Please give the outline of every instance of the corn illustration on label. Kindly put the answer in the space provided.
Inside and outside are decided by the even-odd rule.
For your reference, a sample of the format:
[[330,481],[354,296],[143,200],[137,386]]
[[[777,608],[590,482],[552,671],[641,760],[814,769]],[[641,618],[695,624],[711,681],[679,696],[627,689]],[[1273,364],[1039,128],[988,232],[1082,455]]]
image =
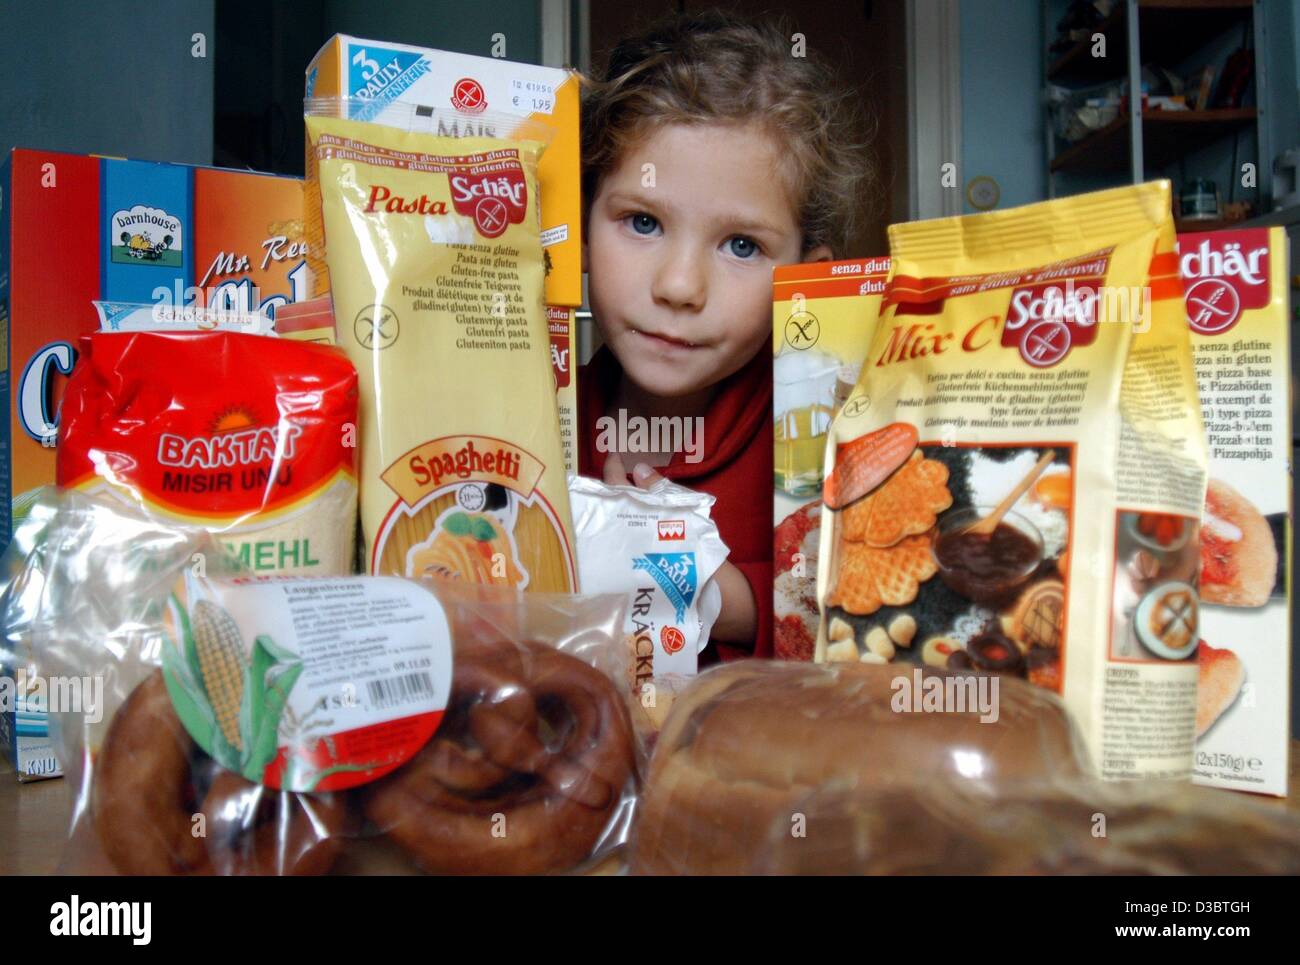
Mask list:
[[548,327],[543,298],[544,261],[539,233],[536,167],[544,144],[536,141],[441,136],[331,117],[307,116],[310,182],[320,187],[321,211],[308,214],[309,232],[322,231],[340,341],[358,369],[361,391],[361,514],[367,569],[373,573],[446,578],[552,592],[573,592],[577,585]]
[[815,659],[914,664],[1019,677],[1060,694],[1078,722],[1096,770],[1106,779],[1190,777],[1197,691],[1198,545],[1206,456],[1171,215],[1169,182],[1153,182],[998,212],[892,226],[890,277],[859,382],[836,416],[827,440],[817,581],[821,614]]
[[162,654],[164,678],[179,718],[198,745],[223,767],[265,787],[302,792],[341,790],[374,780],[408,760],[438,728],[450,693],[451,649],[449,625],[442,606],[430,592],[413,583],[392,578],[284,579],[222,583],[189,575],[170,601],[167,616],[169,635]]

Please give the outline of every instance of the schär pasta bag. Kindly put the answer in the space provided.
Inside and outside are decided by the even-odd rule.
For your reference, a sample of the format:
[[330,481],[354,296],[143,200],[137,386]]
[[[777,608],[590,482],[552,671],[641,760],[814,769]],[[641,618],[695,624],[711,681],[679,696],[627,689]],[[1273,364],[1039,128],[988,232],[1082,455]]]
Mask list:
[[[1023,677],[1061,694],[1085,736],[1095,766],[1105,778],[1188,778],[1192,763],[1197,687],[1199,521],[1205,489],[1206,454],[1179,276],[1168,182],[1160,181],[998,212],[891,226],[891,273],[861,380],[832,423],[817,582],[822,613],[817,658],[911,665],[903,682],[928,694],[918,665],[981,673],[969,681],[985,688],[993,674]],[[921,710],[921,692],[902,704]]]
[[353,366],[339,349],[266,336],[224,331],[96,332],[87,337],[62,403],[56,474],[58,485],[107,494],[139,506],[154,517],[209,529],[253,572],[315,576],[347,575],[353,568],[357,491],[355,474],[357,379]]
[[[540,240],[536,170],[544,141],[441,135],[333,117],[338,105],[308,105],[308,177],[319,184],[320,212],[306,212],[309,236],[322,230],[339,341],[359,369],[361,392],[361,511],[366,567],[372,573],[448,578],[541,591],[574,591],[577,580],[543,294],[544,258]],[[436,129],[439,117],[411,107],[410,126]]]

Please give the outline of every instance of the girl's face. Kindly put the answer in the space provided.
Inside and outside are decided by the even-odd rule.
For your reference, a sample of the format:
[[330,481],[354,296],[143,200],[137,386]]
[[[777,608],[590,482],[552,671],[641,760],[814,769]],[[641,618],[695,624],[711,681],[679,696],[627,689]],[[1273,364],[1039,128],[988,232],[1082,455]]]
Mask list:
[[[590,209],[585,243],[590,301],[596,322],[627,377],[644,393],[668,399],[704,390],[743,367],[771,336],[772,267],[800,260],[801,231],[787,192],[783,159],[771,136],[758,125],[717,126],[673,124],[657,128],[626,151],[617,166],[603,177]],[[803,260],[828,259],[830,250],[819,247]]]

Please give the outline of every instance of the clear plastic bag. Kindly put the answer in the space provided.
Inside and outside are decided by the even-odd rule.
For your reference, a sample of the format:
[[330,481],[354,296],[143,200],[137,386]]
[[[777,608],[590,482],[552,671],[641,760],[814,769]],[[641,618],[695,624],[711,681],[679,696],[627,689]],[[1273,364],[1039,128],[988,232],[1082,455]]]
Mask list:
[[1292,813],[1235,793],[1172,782],[1123,783],[1057,779],[984,788],[946,779],[902,789],[830,784],[811,790],[794,807],[804,818],[806,835],[793,836],[789,819],[773,819],[765,844],[751,852],[745,874],[887,875],[914,874],[1009,875],[1294,875],[1300,872],[1300,823]]
[[445,719],[425,748],[403,768],[361,790],[368,830],[381,836],[386,850],[354,848],[349,869],[393,871],[414,867],[432,873],[509,874],[618,869],[618,853],[629,835],[635,804],[640,744],[633,730],[626,700],[613,684],[626,676],[627,653],[618,641],[627,602],[619,595],[520,594],[506,589],[451,582],[431,585],[450,617],[455,644],[452,692]]
[[[1040,688],[1004,677],[993,692],[990,677],[850,664],[810,665],[748,662],[709,670],[673,702],[647,770],[629,857],[631,872],[651,874],[1053,874],[1296,873],[1300,868],[1300,820],[1284,811],[1188,784],[1137,782],[1106,784],[1090,778],[1083,744],[1058,699]],[[930,707],[916,701],[919,680],[984,684],[987,704],[968,688],[966,709],[956,710],[957,683]]]
[[[626,606],[618,596],[523,595],[501,589],[365,577],[324,580],[249,580],[206,533],[163,527],[125,508],[76,493],[42,492],[6,556],[5,647],[47,679],[77,678],[91,699],[75,707],[52,704],[63,761],[76,790],[70,840],[60,870],[82,873],[189,874],[292,874],[397,872],[496,873],[562,872],[591,867],[609,859],[627,838],[640,757],[623,698],[613,683],[626,672],[618,635]],[[385,652],[422,668],[418,635],[431,625],[442,628],[445,662],[434,660],[423,684],[375,675]],[[382,700],[405,699],[404,711],[377,716]],[[372,625],[360,625],[357,614],[380,614]]]

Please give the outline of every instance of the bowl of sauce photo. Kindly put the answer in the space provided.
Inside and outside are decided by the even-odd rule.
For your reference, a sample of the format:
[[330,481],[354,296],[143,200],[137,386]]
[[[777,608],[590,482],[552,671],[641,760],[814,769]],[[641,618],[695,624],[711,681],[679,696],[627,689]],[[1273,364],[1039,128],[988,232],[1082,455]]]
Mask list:
[[1126,514],[1122,515],[1122,525],[1131,539],[1139,545],[1160,556],[1172,556],[1178,554],[1186,546],[1193,531],[1190,521],[1178,516],[1148,512]]
[[1043,560],[1044,546],[1041,534],[1028,519],[1012,511],[1007,512],[991,534],[965,532],[969,527],[992,512],[992,507],[976,506],[949,512],[940,522],[931,548],[941,579],[954,592],[977,603],[996,605],[1010,602],[1031,578]]

